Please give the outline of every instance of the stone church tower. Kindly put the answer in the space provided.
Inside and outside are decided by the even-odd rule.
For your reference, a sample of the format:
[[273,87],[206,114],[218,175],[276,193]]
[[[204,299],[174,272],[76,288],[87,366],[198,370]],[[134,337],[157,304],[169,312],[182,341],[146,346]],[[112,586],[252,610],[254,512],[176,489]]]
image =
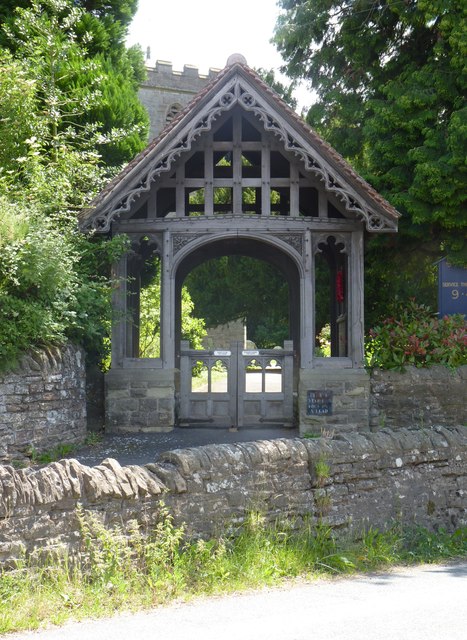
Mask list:
[[162,130],[192,99],[198,93],[202,90],[207,83],[217,76],[220,70],[211,68],[207,76],[200,74],[197,68],[189,65],[185,65],[182,72],[174,71],[170,62],[157,60],[155,67],[147,68],[147,78],[140,87],[139,94],[140,100],[147,110],[150,118],[150,126],[149,141],[157,137]]

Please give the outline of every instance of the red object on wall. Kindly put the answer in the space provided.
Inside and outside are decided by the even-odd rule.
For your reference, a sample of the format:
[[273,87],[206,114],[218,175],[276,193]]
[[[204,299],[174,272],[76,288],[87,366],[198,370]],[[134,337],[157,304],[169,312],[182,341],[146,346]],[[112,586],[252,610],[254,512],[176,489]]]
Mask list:
[[341,303],[344,302],[344,281],[343,270],[339,269],[336,274],[336,298],[337,302]]

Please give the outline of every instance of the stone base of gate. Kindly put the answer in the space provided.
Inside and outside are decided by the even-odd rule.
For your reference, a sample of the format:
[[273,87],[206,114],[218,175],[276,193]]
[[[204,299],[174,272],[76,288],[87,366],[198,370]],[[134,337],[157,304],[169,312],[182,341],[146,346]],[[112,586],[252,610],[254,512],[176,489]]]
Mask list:
[[364,369],[329,369],[321,368],[310,370],[300,369],[299,376],[298,411],[300,435],[311,434],[321,435],[322,430],[339,432],[362,431],[369,431],[370,376]]
[[150,432],[165,432],[170,431],[174,428],[175,420],[175,402],[179,373],[178,369],[169,370],[144,368],[144,369],[124,368],[120,369],[112,369],[106,374],[105,387],[106,423],[106,431],[113,433]]

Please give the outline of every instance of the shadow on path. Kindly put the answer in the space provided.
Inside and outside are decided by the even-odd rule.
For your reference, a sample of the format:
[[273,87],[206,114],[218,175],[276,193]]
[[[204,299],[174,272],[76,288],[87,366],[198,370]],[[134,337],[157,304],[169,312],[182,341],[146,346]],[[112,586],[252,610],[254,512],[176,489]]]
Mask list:
[[106,458],[114,458],[122,465],[128,465],[132,464],[141,465],[156,461],[161,453],[171,450],[188,448],[211,444],[230,444],[238,442],[248,442],[258,440],[270,440],[280,438],[295,438],[299,436],[298,429],[278,427],[241,429],[237,431],[221,428],[201,428],[175,428],[172,432],[161,433],[105,434],[101,443],[91,446],[84,446],[74,451],[71,456],[87,466],[94,466],[99,464]]

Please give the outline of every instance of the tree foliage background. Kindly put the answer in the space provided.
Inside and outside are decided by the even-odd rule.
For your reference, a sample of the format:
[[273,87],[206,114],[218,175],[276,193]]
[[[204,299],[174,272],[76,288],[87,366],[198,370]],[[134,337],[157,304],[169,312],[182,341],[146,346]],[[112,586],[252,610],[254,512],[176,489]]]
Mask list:
[[276,25],[275,42],[285,61],[286,72],[293,80],[305,80],[319,97],[306,116],[308,123],[320,133],[381,193],[403,214],[397,236],[380,236],[367,242],[367,300],[371,301],[367,315],[370,323],[386,314],[394,299],[416,295],[421,302],[435,303],[435,261],[444,254],[455,264],[467,264],[467,209],[466,205],[467,93],[467,4],[461,0],[280,0],[281,14]]
[[[67,95],[74,94],[77,100],[74,111],[67,113],[67,123],[75,128],[91,123],[98,124],[100,133],[107,136],[97,148],[104,162],[113,166],[130,161],[146,144],[149,121],[147,113],[138,100],[137,89],[145,76],[144,59],[138,47],[126,48],[125,43],[128,27],[137,9],[137,0],[115,0],[111,3],[96,1],[70,0],[22,0],[14,3],[7,0],[0,5],[0,46],[12,52],[15,58],[24,60],[26,66],[37,65],[35,75],[45,85]],[[98,93],[98,99],[90,101],[90,86]],[[81,91],[83,102],[78,102]]]
[[195,268],[188,276],[185,282],[194,304],[195,315],[204,319],[208,327],[227,323],[238,318],[246,322],[248,338],[261,348],[271,348],[282,345],[284,340],[289,339],[289,291],[287,282],[280,270],[270,263],[245,256],[231,255],[209,260]]
[[127,25],[136,8],[136,2],[114,3],[111,8],[99,3],[82,3],[69,0],[35,0],[30,3],[2,4],[0,14],[2,18],[0,62],[0,367],[4,368],[12,364],[21,352],[32,346],[72,339],[82,343],[97,359],[103,356],[102,345],[110,322],[110,297],[109,266],[126,247],[125,239],[118,238],[108,242],[84,236],[77,229],[76,212],[86,205],[109,178],[144,145],[148,119],[137,100],[138,70],[143,68],[142,56],[126,50],[123,43]]

